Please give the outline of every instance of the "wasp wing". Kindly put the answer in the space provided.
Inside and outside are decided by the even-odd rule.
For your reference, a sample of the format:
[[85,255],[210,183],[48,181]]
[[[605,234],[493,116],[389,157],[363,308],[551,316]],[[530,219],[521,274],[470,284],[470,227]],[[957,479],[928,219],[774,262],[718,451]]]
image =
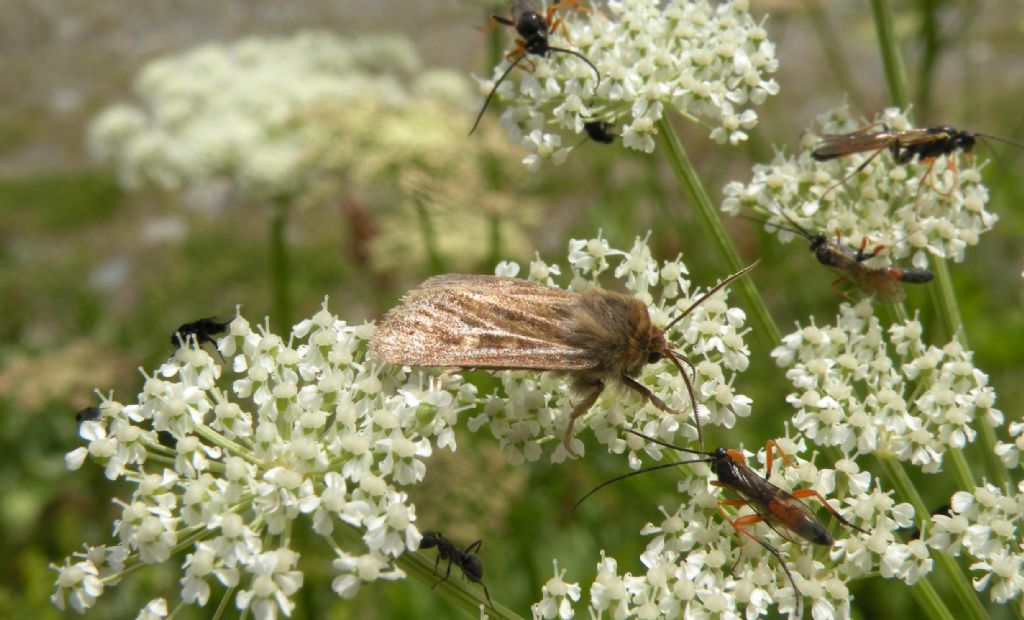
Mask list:
[[881,150],[892,145],[897,136],[893,131],[877,131],[875,132],[857,132],[846,134],[825,134],[812,152],[812,157],[820,162],[856,153]]
[[566,343],[566,323],[574,306],[579,303],[579,294],[518,279],[493,276],[450,274],[431,278],[405,296],[400,305],[387,313],[372,339],[370,349],[378,360],[402,365],[505,369],[580,370],[594,367],[598,363],[582,349]]

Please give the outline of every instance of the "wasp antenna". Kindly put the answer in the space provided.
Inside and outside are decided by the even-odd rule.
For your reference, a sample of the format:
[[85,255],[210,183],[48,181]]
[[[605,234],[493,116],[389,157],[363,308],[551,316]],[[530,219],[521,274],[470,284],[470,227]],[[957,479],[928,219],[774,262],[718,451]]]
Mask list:
[[483,104],[468,135],[470,136],[474,133],[497,89],[510,73],[518,64],[525,57],[525,53],[518,56],[502,74],[497,81],[489,93]]
[[547,50],[554,52],[559,52],[573,55],[579,58],[587,64],[594,72],[598,81],[595,86],[595,90],[600,86],[601,80],[601,75],[599,71],[596,67],[587,57],[580,53],[569,49],[549,46]]
[[975,136],[980,137],[984,139],[997,141],[1006,144],[1010,145],[1019,149],[1024,150],[1024,144],[1015,141],[1000,137],[988,134],[979,133],[975,133]]
[[628,478],[634,476],[676,466],[701,462],[710,462],[710,456],[706,458],[687,460],[662,464],[627,473],[608,480],[602,483],[590,491],[574,504],[570,512],[574,512],[579,505],[586,499],[601,489],[614,483]]
[[647,435],[638,431],[624,427],[624,431],[642,438],[648,441],[662,446],[671,449],[686,453],[700,455],[707,457],[711,457],[711,454],[702,450],[694,450],[687,448],[680,447]]
[[757,259],[751,264],[726,278],[702,296],[682,313],[670,322],[664,331],[668,331],[678,322],[684,318],[698,306],[710,297],[726,286],[734,280],[744,275],[751,270],[758,264],[760,259]]
[[[666,349],[664,353],[678,368],[685,382],[690,400],[696,429],[698,437],[698,444],[701,451],[698,453],[703,453],[703,448],[702,427],[700,422],[699,411],[695,392],[692,382],[686,373],[675,353],[670,350]],[[696,370],[693,369],[695,379],[696,377]],[[676,446],[668,446],[673,448]]]
[[810,240],[812,236],[809,232],[801,228],[791,228],[777,223],[762,219],[740,214],[738,217],[762,224],[766,226],[771,226],[779,230],[787,231]]

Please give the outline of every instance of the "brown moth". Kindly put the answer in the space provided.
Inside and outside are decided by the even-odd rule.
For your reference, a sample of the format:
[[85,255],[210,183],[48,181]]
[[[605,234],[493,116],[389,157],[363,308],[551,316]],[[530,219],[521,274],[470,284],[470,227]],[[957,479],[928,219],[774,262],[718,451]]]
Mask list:
[[694,387],[680,360],[693,367],[685,356],[670,349],[664,333],[713,294],[754,267],[756,262],[721,281],[661,330],[652,323],[646,306],[641,300],[626,294],[596,288],[578,293],[514,278],[480,275],[451,274],[432,277],[404,296],[400,304],[387,313],[372,338],[369,349],[378,361],[409,366],[552,371],[570,376],[572,389],[583,398],[573,409],[563,440],[569,454],[574,420],[590,409],[609,384],[620,384],[636,392],[664,412],[677,414],[635,378],[645,365],[667,358],[676,365],[687,385],[700,445],[703,441]]

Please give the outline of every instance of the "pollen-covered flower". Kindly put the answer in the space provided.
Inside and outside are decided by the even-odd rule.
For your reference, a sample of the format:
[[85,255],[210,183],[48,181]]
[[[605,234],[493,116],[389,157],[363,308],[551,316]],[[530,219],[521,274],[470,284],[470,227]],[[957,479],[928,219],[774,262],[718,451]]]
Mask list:
[[[960,151],[928,161],[898,164],[884,147],[825,161],[816,161],[811,154],[824,135],[850,133],[865,123],[852,119],[846,106],[819,116],[803,136],[798,154],[790,155],[780,149],[771,163],[755,165],[750,183],[732,182],[725,186],[722,210],[735,215],[743,212],[766,220],[768,229],[776,233],[783,243],[802,238],[792,232],[798,227],[811,234],[840,235],[840,242],[857,250],[863,242],[868,253],[882,245],[885,249],[879,260],[897,261],[909,257],[916,268],[927,268],[929,254],[961,262],[966,248],[977,244],[981,235],[992,229],[999,217],[985,209],[990,195],[982,182],[981,165],[975,165],[975,158]],[[907,113],[891,107],[874,119],[876,129],[906,130],[912,128]]]
[[[749,353],[744,337],[747,332],[745,312],[727,304],[728,290],[724,288],[692,311],[666,334],[670,347],[689,357],[697,371],[692,379],[702,423],[732,427],[737,418],[750,414],[750,400],[733,386],[734,376],[748,367]],[[571,240],[569,246],[568,289],[579,292],[595,287],[623,288],[646,303],[653,324],[665,327],[716,283],[711,280],[695,287],[682,260],[654,261],[646,240],[638,238],[629,252],[613,248],[601,237],[588,240]],[[499,439],[512,462],[533,461],[541,457],[547,437],[563,435],[574,407],[574,397],[568,378],[549,373],[506,371],[498,373],[502,389],[489,397],[481,413],[470,421],[471,431],[488,424],[492,435]],[[615,430],[624,425],[639,428],[649,421],[674,427],[686,424],[689,437],[696,438],[686,380],[669,361],[647,364],[636,379],[681,416],[666,415],[632,391],[607,390],[588,413],[575,420],[575,433],[586,427],[592,428],[600,442],[612,444],[618,453],[623,447]],[[563,269],[537,259],[530,264],[529,277],[550,287]],[[557,463],[570,456],[560,441],[554,447],[552,458]],[[574,437],[572,447],[578,455],[584,451],[583,441]],[[499,267],[504,274],[519,272],[507,263]],[[601,276],[610,271],[617,281],[601,281]]]
[[[585,135],[585,124],[597,118],[614,124],[626,147],[647,152],[654,151],[655,124],[669,108],[708,127],[714,140],[737,144],[758,121],[754,108],[779,89],[770,76],[777,68],[774,45],[767,38],[767,32],[750,14],[747,0],[697,1],[614,0],[587,12],[563,10],[554,14],[564,25],[549,35],[549,45],[577,52],[589,60],[600,75],[600,81],[591,67],[575,55],[553,51],[544,57],[529,54],[518,65],[533,64],[534,70],[513,70],[497,90],[497,99],[507,106],[500,118],[511,140],[531,150],[525,161],[532,166],[546,159],[562,160]],[[495,68],[490,80],[481,80],[481,94],[485,96],[510,65],[508,59]]]
[[921,323],[915,319],[893,325],[886,331],[872,311],[869,299],[855,305],[841,304],[835,324],[818,327],[813,320],[785,337],[772,354],[795,389],[786,398],[797,410],[792,423],[811,441],[822,446],[836,446],[848,457],[863,454],[891,454],[930,473],[941,470],[943,455],[948,448],[962,448],[974,439],[973,421],[980,418],[992,426],[1002,423],[1002,413],[994,407],[995,396],[985,375],[972,364],[972,354],[954,340],[940,348],[923,343]]

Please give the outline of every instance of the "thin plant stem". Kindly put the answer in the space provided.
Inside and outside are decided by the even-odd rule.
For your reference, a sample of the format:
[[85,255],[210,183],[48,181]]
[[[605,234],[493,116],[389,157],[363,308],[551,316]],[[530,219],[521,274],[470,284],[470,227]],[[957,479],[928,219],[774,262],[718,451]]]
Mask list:
[[288,206],[286,199],[280,198],[272,200],[271,207],[269,234],[272,283],[272,316],[289,330],[292,326],[291,315],[291,306],[289,262],[287,244],[285,236]]
[[943,620],[954,620],[954,617],[946,606],[942,602],[935,588],[926,576],[911,587],[911,592],[920,607],[926,611],[928,617]]
[[442,561],[436,576],[434,572],[434,562],[426,557],[425,553],[405,553],[396,560],[396,564],[411,577],[430,586],[455,605],[474,617],[480,617],[480,606],[483,605],[489,617],[508,620],[523,620],[520,616],[505,606],[494,601],[492,595],[493,608],[488,605],[483,589],[480,585],[466,582],[460,577],[455,577],[459,569],[453,566],[449,578],[438,584],[438,580],[443,577],[446,563]]
[[[666,149],[671,167],[682,187],[684,194],[697,213],[705,232],[711,237],[720,258],[731,272],[739,271],[743,265],[700,178],[688,157],[670,121],[665,115],[657,121],[659,136]],[[771,348],[779,344],[781,335],[751,277],[744,277],[739,279],[734,285],[739,291],[748,309],[753,315],[759,337]]]
[[[940,552],[932,552],[932,557],[938,566],[942,568],[953,587],[953,593],[962,604],[969,620],[987,620],[989,616],[960,567],[951,556]],[[930,514],[929,510],[907,474],[901,463],[891,456],[878,456],[877,459],[899,496],[912,504],[921,523],[925,522]],[[929,616],[933,618],[946,617],[945,614]],[[947,614],[949,608],[942,604]],[[925,611],[931,611],[926,606]]]
[[437,241],[436,231],[426,206],[421,198],[417,197],[415,201],[416,212],[418,217],[425,250],[427,257],[428,268],[431,273],[443,273],[444,269],[444,260],[437,246],[436,239]]
[[[879,46],[881,50],[891,101],[901,109],[906,110],[909,106],[907,78],[905,68],[893,30],[893,16],[888,0],[871,0]],[[942,258],[935,258],[932,265],[936,283],[929,288],[931,296],[949,336],[958,340],[963,347],[969,348],[968,342],[946,261]],[[995,434],[984,419],[978,422],[981,448],[989,470],[999,485],[1005,488],[1009,483],[1009,476],[1005,466],[995,453]],[[961,476],[960,478],[973,480],[972,476]],[[953,458],[963,459],[962,453]],[[965,459],[962,464],[966,467]]]

